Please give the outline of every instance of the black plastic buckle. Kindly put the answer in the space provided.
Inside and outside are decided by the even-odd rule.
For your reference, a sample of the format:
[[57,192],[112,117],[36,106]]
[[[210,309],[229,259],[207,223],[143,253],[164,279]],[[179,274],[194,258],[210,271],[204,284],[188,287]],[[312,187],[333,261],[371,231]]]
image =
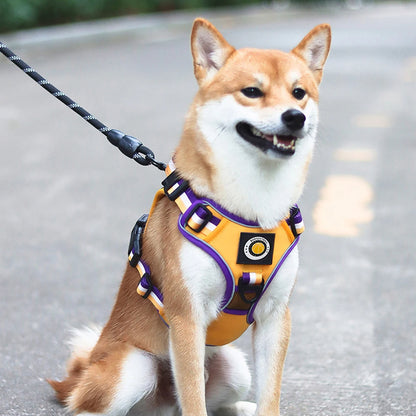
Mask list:
[[128,250],[129,257],[131,253],[135,252],[129,262],[132,267],[136,267],[139,261],[141,256],[142,238],[148,217],[148,214],[143,214],[136,223],[131,233],[129,245]]
[[[251,304],[255,303],[260,297],[263,291],[264,285],[264,279],[260,284],[250,285],[251,284],[244,282],[240,277],[238,284],[238,289],[240,296],[245,303]],[[250,296],[250,298],[246,297],[249,292],[252,296],[254,293],[254,297]]]
[[[183,179],[180,178],[179,175],[176,170],[175,170],[168,176],[162,181],[162,186],[163,184],[165,194],[171,201],[175,201],[189,186],[189,182],[187,180]],[[178,186],[175,190],[170,193],[168,191],[176,184],[178,184]],[[179,184],[179,182],[181,179],[183,183]]]
[[150,294],[152,293],[153,289],[153,284],[151,280],[150,275],[148,273],[144,273],[141,279],[146,278],[147,281],[149,285],[149,288],[147,289],[145,294],[141,296],[145,299],[147,299]]
[[295,223],[295,219],[296,215],[300,212],[300,209],[296,206],[294,206],[290,208],[290,215],[288,219],[290,227],[294,237],[296,238],[299,235],[296,229]]
[[[190,211],[186,216],[185,219],[185,225],[189,226],[193,231],[197,233],[201,232],[210,221],[211,220],[213,216],[212,212],[208,209],[206,204],[200,203],[196,203]],[[202,223],[196,228],[191,227],[188,222],[190,219],[196,212],[199,208],[203,209],[206,215],[203,219]]]

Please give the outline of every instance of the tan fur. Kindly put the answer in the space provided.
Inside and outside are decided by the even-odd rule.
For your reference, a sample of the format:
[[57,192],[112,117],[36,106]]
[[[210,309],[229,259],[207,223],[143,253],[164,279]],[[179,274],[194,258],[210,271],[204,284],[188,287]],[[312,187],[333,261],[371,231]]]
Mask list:
[[[208,75],[207,70],[208,65],[206,61],[210,60],[214,62],[214,67],[221,68],[226,61],[235,50],[224,38],[218,30],[209,22],[203,19],[196,19],[194,23],[191,35],[191,48],[193,57],[194,69],[194,73],[197,80],[200,85],[204,83]],[[198,53],[198,48],[196,44],[196,38],[197,40],[196,32],[201,29],[201,28],[210,32],[215,32],[217,41],[216,49],[221,49],[221,54],[218,56],[205,56]]]
[[[271,107],[281,103],[296,102],[296,100],[291,94],[293,86],[287,82],[286,76],[292,72],[297,71],[301,74],[300,79],[308,89],[310,96],[317,101],[318,95],[317,84],[303,61],[299,59],[296,55],[275,50],[262,50],[246,48],[235,51],[226,63],[221,69],[221,77],[216,78],[214,82],[209,82],[202,84],[197,96],[202,102],[212,99],[219,98],[225,94],[232,93],[236,99],[244,105],[254,105],[260,107]],[[261,87],[265,93],[265,99],[257,101],[252,100],[239,94],[240,90],[248,85],[252,85]],[[263,83],[259,81],[255,74],[267,74],[271,77]]]
[[118,375],[124,358],[130,347],[126,345],[117,344],[116,348],[107,345],[107,351],[93,352],[88,366],[82,373],[78,380],[77,385],[66,401],[70,408],[78,411],[99,412],[103,412],[107,409],[111,402],[112,396],[118,380]]
[[323,55],[326,58],[316,63],[315,67],[311,68],[313,74],[318,85],[321,82],[323,73],[323,68],[327,55],[328,55],[331,41],[331,30],[329,24],[321,24],[316,27],[311,31],[307,34],[297,47],[292,50],[292,53],[297,56],[302,60],[305,61],[304,57],[306,48],[313,37],[320,31],[322,38],[328,41],[322,43],[321,47],[325,49]]
[[[168,329],[151,303],[137,295],[136,290],[140,276],[136,270],[127,265],[126,269],[111,316],[90,356],[88,361],[76,359],[69,363],[68,376],[63,382],[48,381],[56,391],[58,400],[69,405],[72,410],[95,412],[103,411],[108,405],[112,396],[112,388],[116,383],[121,363],[130,345],[157,355],[167,355],[169,347],[168,340]],[[165,292],[180,292],[182,297],[166,297],[173,302],[166,301],[165,307],[173,328],[178,327],[178,343],[183,343],[185,351],[190,345],[187,341],[193,332],[186,317],[193,315],[188,306],[190,302],[183,301],[187,291],[181,284],[181,276],[177,274],[179,269],[178,256],[180,236],[177,227],[178,208],[164,197],[157,206],[147,229],[143,246],[144,258],[152,269],[152,280]],[[76,397],[68,404],[69,396],[75,392]],[[190,357],[193,351],[188,351],[186,357]],[[85,386],[80,389],[73,389],[77,386]],[[161,263],[160,258],[167,259]],[[95,389],[90,386],[101,386]],[[181,319],[184,324],[180,325]]]
[[[215,79],[215,83],[203,82],[195,98],[186,121],[183,136],[175,154],[175,163],[184,178],[193,183],[196,189],[213,189],[215,186],[213,182],[215,167],[211,161],[210,155],[211,151],[203,139],[195,122],[196,112],[201,104],[209,100],[215,100],[228,93],[232,92],[236,101],[248,106],[257,106],[261,108],[267,108],[289,103],[299,104],[291,94],[293,86],[287,84],[284,74],[295,70],[302,74],[301,81],[308,89],[310,97],[314,100],[318,101],[318,89],[315,80],[305,65],[297,56],[279,51],[267,51],[252,49],[241,49],[234,52],[224,66],[220,70],[222,75]],[[261,87],[265,93],[266,99],[254,102],[248,98],[241,95],[239,91],[247,85],[258,85],[257,78],[252,74],[269,73],[273,74],[273,83],[267,80]],[[305,106],[307,102],[305,98],[300,104],[301,109]],[[276,85],[276,80],[283,80]]]
[[[68,376],[63,382],[49,381],[56,392],[57,398],[75,412],[107,412],[115,393],[115,387],[120,381],[122,365],[128,354],[134,349],[144,350],[163,361],[172,353],[177,392],[184,415],[205,415],[205,382],[204,378],[205,328],[200,326],[198,313],[193,306],[191,294],[181,272],[180,255],[184,240],[177,227],[179,208],[164,196],[158,203],[147,226],[143,242],[143,259],[150,267],[154,284],[164,293],[165,312],[170,324],[170,330],[161,320],[157,311],[150,302],[137,295],[136,290],[140,278],[137,270],[127,266],[110,318],[93,349],[84,355],[76,351],[68,366]],[[310,41],[317,33],[325,33],[329,37],[329,27],[325,25],[318,26],[290,53],[269,50],[245,49],[235,50],[210,23],[202,19],[196,19],[194,26],[191,41],[195,75],[200,87],[186,120],[183,136],[175,154],[175,163],[182,176],[190,181],[192,188],[214,191],[218,185],[216,181],[218,167],[213,163],[212,150],[203,137],[197,122],[199,107],[207,102],[231,93],[238,104],[264,109],[293,104],[303,109],[307,104],[307,99],[318,100],[318,85],[321,79],[323,62],[315,64],[314,68],[308,68],[308,59],[305,55]],[[290,310],[285,309],[280,332],[275,351],[271,357],[272,369],[270,375],[269,396],[265,397],[259,407],[259,415],[268,415],[278,413],[282,370],[290,335]],[[196,40],[196,31],[202,29],[214,35],[219,52],[212,54],[203,54]],[[296,78],[308,91],[308,96],[302,102],[295,99],[291,93],[296,86],[289,79],[295,72]],[[241,94],[240,90],[248,86],[257,86],[265,92],[265,99],[252,100]],[[166,383],[160,382],[160,390],[167,391],[172,389],[172,379]],[[305,177],[310,158],[303,168]],[[164,376],[168,372],[164,364],[163,371]]]

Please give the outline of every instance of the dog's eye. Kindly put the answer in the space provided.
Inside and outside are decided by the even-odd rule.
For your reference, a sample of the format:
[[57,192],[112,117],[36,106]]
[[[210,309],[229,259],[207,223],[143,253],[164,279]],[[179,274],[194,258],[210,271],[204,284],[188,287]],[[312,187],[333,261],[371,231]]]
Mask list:
[[300,88],[296,88],[292,91],[292,95],[298,100],[302,100],[306,94],[306,91],[304,89]]
[[241,91],[246,97],[251,98],[259,98],[263,96],[264,96],[264,94],[259,88],[255,87],[246,87],[248,88],[243,88]]

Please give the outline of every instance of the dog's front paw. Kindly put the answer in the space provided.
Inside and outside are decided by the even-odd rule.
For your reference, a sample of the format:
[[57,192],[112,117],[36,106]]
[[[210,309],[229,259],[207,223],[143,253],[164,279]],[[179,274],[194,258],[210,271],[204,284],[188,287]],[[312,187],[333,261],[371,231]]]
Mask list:
[[238,401],[232,405],[225,407],[221,408],[214,412],[213,416],[254,416],[256,409],[256,404],[251,402],[245,401]]

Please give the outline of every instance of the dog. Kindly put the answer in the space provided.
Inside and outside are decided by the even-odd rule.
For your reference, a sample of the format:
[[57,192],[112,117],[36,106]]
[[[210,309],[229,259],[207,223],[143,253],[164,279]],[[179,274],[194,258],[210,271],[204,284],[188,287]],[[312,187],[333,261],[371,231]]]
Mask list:
[[[48,380],[56,392],[58,400],[75,414],[126,415],[133,406],[140,414],[165,416],[180,414],[185,416],[226,415],[279,415],[280,388],[291,325],[288,304],[298,270],[297,229],[288,219],[302,192],[315,143],[318,123],[318,88],[330,47],[331,31],[328,24],[317,25],[290,53],[250,48],[234,49],[210,22],[198,17],[194,22],[191,39],[194,72],[199,88],[185,121],[183,134],[169,167],[168,183],[155,199],[149,218],[141,223],[140,258],[127,266],[110,319],[103,329],[87,328],[75,332],[71,342],[72,352],[67,367],[68,376],[62,381]],[[255,369],[256,404],[245,401],[252,379],[244,354],[228,342],[247,328],[253,322],[253,353]],[[230,254],[221,255],[208,241],[219,237],[221,227],[241,237],[239,242],[226,235],[221,243]],[[248,270],[248,283],[232,280],[234,273],[220,258],[231,258],[231,269]],[[278,246],[282,238],[290,240],[281,250],[279,266],[264,261],[276,255],[273,246]],[[221,315],[230,320],[213,336],[208,334]],[[191,198],[192,213],[188,205],[181,209],[179,195]],[[203,228],[216,237],[197,237]],[[264,281],[261,271],[274,269]],[[236,261],[237,252],[248,261]],[[236,304],[230,309],[230,298]]]

